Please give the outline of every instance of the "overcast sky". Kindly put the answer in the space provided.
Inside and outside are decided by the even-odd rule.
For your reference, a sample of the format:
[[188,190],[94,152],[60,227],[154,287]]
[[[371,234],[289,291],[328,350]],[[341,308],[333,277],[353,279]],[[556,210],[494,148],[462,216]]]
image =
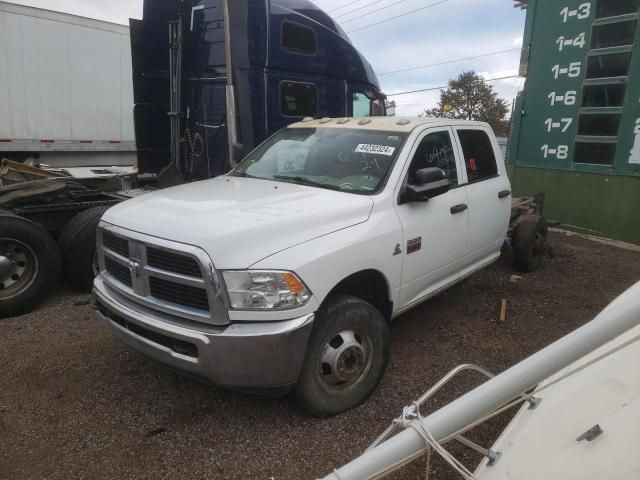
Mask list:
[[[488,79],[517,74],[519,56],[525,12],[514,8],[512,0],[449,0],[418,12],[357,31],[352,30],[427,6],[441,0],[317,0],[314,2],[333,16],[349,34],[354,44],[372,64],[379,77],[383,91],[388,94],[441,86],[464,70],[476,70]],[[140,18],[142,13],[142,0],[13,0],[17,3],[125,24],[130,17]],[[437,103],[439,91],[425,92],[392,97],[398,104],[397,115],[415,115]],[[492,82],[500,96],[511,102],[521,84],[520,78]],[[480,55],[505,50],[512,51],[481,58],[394,74],[384,74],[390,71]],[[368,13],[387,6],[391,6],[375,13]]]

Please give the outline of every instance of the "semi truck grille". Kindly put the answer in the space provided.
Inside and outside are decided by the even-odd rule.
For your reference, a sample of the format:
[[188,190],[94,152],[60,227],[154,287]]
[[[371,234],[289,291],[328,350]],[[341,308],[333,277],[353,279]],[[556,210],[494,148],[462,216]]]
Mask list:
[[104,231],[103,238],[103,243],[105,247],[125,257],[129,257],[129,248],[128,241],[120,237],[114,235]]
[[192,258],[148,246],[147,249],[147,262],[149,266],[175,273],[201,278],[202,276],[200,268],[196,261]]
[[112,276],[125,285],[131,288],[132,284],[131,275],[129,269],[126,267],[107,257],[105,257],[105,268]]
[[149,280],[150,292],[152,296],[158,299],[181,305],[185,307],[209,311],[209,305],[206,291],[202,288],[200,288],[179,284],[150,276]]

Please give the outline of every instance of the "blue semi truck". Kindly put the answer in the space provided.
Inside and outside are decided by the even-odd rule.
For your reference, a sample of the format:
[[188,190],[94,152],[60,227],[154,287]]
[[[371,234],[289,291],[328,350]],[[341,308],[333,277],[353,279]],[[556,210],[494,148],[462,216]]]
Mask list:
[[177,183],[225,174],[240,159],[274,132],[305,117],[384,115],[384,98],[372,67],[353,45],[341,27],[325,13],[308,0],[252,0],[238,1],[216,0],[146,0],[142,20],[131,20],[131,28],[136,132],[139,168],[142,173],[160,177],[161,183]]
[[[225,173],[258,144],[283,127],[306,117],[372,116],[385,114],[384,96],[371,66],[352,44],[346,34],[334,20],[309,0],[144,0],[143,20],[130,20],[134,100],[134,119],[138,161],[138,183],[156,188],[209,178]],[[75,180],[48,179],[20,183],[0,189],[0,317],[19,314],[34,308],[55,288],[60,272],[78,289],[90,291],[96,271],[95,232],[98,221],[107,208],[140,192],[106,192]]]

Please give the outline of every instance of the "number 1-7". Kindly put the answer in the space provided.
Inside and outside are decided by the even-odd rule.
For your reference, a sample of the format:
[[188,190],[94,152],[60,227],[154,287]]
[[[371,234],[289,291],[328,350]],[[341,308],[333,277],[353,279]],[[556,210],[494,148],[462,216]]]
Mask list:
[[554,122],[552,118],[545,119],[545,124],[547,128],[547,132],[551,132],[555,128],[561,128],[562,133],[566,132],[573,122],[573,118],[561,118],[559,122]]

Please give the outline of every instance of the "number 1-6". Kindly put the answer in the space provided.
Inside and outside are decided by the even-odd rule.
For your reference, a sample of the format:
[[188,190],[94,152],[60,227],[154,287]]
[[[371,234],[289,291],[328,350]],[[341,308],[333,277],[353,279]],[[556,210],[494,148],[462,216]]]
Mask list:
[[564,95],[558,94],[554,91],[549,93],[548,96],[551,106],[555,106],[557,102],[568,106],[573,105],[577,102],[576,101],[577,91],[573,90],[566,91]]

